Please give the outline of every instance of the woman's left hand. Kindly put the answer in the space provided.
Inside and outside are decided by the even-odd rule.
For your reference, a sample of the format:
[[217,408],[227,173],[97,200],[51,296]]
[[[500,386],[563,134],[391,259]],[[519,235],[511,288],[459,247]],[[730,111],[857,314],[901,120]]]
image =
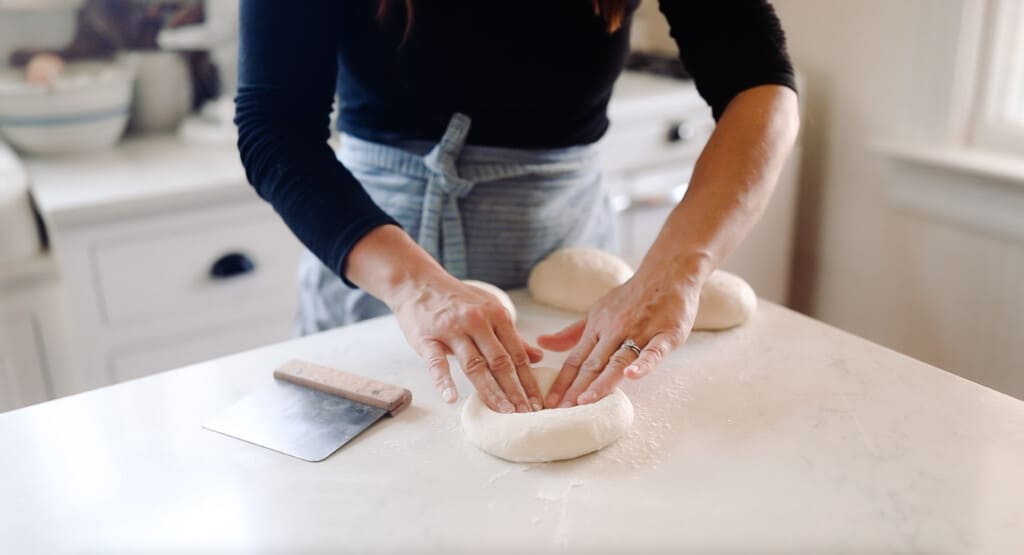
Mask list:
[[[674,280],[670,273],[652,267],[647,272],[642,268],[630,280],[610,292],[593,305],[585,318],[556,333],[538,337],[538,342],[545,350],[562,351],[572,349],[545,400],[545,406],[551,408],[593,403],[611,393],[623,377],[640,378],[651,372],[665,356],[684,343],[690,332],[697,313],[701,280],[693,276]],[[641,350],[640,356],[622,344],[631,339]]]

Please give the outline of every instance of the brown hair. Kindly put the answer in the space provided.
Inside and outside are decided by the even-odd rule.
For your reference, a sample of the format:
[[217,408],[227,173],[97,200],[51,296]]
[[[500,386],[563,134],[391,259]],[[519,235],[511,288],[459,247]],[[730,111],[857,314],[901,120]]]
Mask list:
[[[590,0],[592,4],[594,15],[602,17],[605,22],[606,29],[609,34],[613,33],[621,28],[626,13],[626,0]],[[403,33],[402,44],[404,45],[410,36],[413,25],[415,9],[413,0],[378,0],[377,20],[382,21],[388,18],[393,11],[394,6],[399,3],[404,4],[405,12],[405,25]]]

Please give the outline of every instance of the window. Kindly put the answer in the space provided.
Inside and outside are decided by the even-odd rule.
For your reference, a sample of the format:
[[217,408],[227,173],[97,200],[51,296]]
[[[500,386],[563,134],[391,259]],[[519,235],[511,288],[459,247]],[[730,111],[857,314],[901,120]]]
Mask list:
[[981,89],[977,91],[972,139],[976,145],[1024,155],[1024,0],[988,0],[986,8],[984,27],[986,31],[982,48],[982,69],[980,83]]

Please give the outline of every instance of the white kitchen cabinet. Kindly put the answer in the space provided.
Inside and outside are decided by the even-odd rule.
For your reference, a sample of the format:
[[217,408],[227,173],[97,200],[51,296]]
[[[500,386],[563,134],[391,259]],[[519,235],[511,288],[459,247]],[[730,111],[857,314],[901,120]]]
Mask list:
[[0,412],[19,408],[53,398],[52,380],[59,368],[66,364],[68,357],[66,314],[64,310],[63,296],[56,270],[48,256],[40,255],[0,269]]
[[49,232],[56,264],[64,280],[71,323],[74,365],[54,378],[52,385],[57,396],[79,392],[288,338],[296,307],[296,269],[302,248],[271,207],[259,198],[247,183],[235,148],[192,148],[169,136],[131,139],[113,150],[87,158],[27,160],[33,191]]
[[[91,276],[89,280],[76,280],[67,284],[76,331],[75,352],[84,363],[80,387],[90,388],[140,376],[287,338],[296,303],[295,271],[301,249],[273,211],[253,194],[253,199],[215,207],[170,212],[160,216],[102,223],[78,228],[58,243],[57,257],[65,271]],[[278,334],[267,334],[265,320],[277,321]],[[237,260],[217,276],[213,270],[231,259]]]
[[23,316],[0,323],[0,411],[7,410],[43,401],[50,398],[44,372],[45,368],[39,343],[40,335],[37,329],[37,322],[30,316]]
[[[76,238],[83,246],[81,263],[86,264],[94,280],[98,314],[104,324],[113,329],[124,329],[155,320],[202,322],[221,319],[222,315],[256,308],[261,313],[267,308],[289,308],[293,299],[278,304],[281,289],[289,290],[294,279],[297,249],[295,241],[268,206],[253,202],[212,209],[201,209],[91,230]],[[274,301],[270,307],[264,301]]]

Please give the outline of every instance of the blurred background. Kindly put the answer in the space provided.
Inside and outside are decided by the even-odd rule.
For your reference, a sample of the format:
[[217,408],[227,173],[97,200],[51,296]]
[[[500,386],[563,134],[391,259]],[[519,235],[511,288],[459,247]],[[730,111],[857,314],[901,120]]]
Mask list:
[[[295,268],[302,247],[247,184],[234,146],[233,105],[237,48],[237,3],[233,0],[0,0],[0,412],[289,338],[295,309]],[[803,126],[800,137],[764,219],[725,266],[748,280],[761,296],[1013,396],[1024,398],[1024,18],[1023,0],[775,0],[800,81]],[[679,62],[656,2],[645,0],[633,19],[631,58],[610,105],[611,129],[601,143],[603,163],[619,217],[621,256],[636,264],[674,203],[683,198],[694,161],[714,127],[710,114]]]

